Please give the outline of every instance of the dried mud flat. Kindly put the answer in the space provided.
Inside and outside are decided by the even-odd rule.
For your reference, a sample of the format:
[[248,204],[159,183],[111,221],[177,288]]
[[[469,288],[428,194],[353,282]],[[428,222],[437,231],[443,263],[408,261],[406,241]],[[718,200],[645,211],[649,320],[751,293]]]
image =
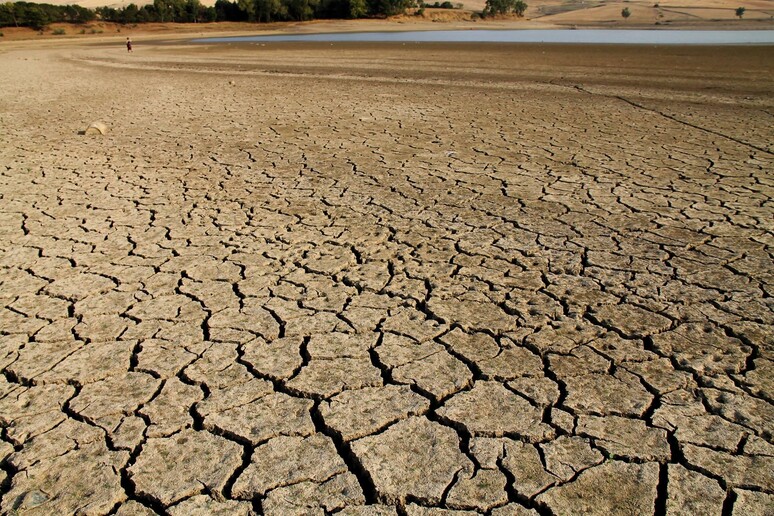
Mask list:
[[[770,48],[632,48],[550,46],[376,45],[197,46],[140,44],[132,56],[115,47],[26,45],[0,53],[0,297],[0,459],[1,511],[6,514],[342,514],[346,515],[541,514],[771,514],[774,503],[772,272],[774,69]],[[97,119],[111,127],[103,137],[77,134]]]

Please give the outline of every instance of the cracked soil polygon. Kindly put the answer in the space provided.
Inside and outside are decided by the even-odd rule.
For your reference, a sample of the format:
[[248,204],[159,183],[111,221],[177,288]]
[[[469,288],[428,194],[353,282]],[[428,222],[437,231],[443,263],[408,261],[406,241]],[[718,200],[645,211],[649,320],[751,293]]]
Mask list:
[[186,430],[172,436],[164,438],[151,438],[147,440],[135,462],[128,469],[129,476],[138,494],[149,497],[166,506],[193,495],[205,492],[212,492],[215,496],[222,497],[223,488],[230,477],[241,464],[242,447],[221,437],[215,436],[208,433]]
[[439,424],[430,422],[421,417],[412,417],[394,425],[382,433],[353,441],[351,445],[352,450],[372,479],[376,487],[386,500],[394,502],[403,501],[409,496],[431,503],[438,503],[447,487],[454,481],[458,472],[472,465],[459,449],[459,438],[453,430]]

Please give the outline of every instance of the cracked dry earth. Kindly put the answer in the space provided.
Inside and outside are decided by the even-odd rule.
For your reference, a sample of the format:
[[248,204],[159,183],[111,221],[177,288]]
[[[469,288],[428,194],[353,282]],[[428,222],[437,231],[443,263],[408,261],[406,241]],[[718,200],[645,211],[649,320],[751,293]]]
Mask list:
[[[252,514],[432,515],[697,514],[771,515],[774,507],[774,340],[772,314],[774,64],[770,49],[530,46],[251,45],[243,46],[140,45],[128,56],[117,46],[18,46],[0,53],[0,300],[0,477],[2,514],[169,515]],[[98,118],[111,127],[104,137],[77,134]]]

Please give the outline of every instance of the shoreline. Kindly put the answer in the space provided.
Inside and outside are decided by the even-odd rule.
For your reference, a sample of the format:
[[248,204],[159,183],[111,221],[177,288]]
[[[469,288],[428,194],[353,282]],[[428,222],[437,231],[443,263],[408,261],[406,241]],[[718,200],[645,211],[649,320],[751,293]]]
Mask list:
[[[418,18],[414,16],[400,16],[386,19],[330,20],[314,20],[306,22],[281,22],[262,24],[242,22],[216,22],[204,24],[188,23],[154,23],[127,25],[97,22],[81,25],[58,23],[50,25],[47,31],[37,31],[26,28],[0,28],[0,48],[17,41],[54,42],[89,41],[112,40],[128,36],[139,41],[158,38],[171,39],[281,35],[382,32],[416,32],[458,30],[589,30],[703,31],[774,31],[774,21],[758,19],[744,20],[697,20],[653,24],[640,22],[626,24],[619,22],[590,22],[578,21],[574,23],[541,21],[543,17],[532,19],[505,17],[486,19],[463,19],[451,20]],[[65,34],[53,35],[55,29],[65,30]]]
[[197,38],[189,41],[193,44],[206,43],[257,43],[300,42],[335,43],[351,42],[440,43],[468,43],[519,44],[532,43],[555,44],[650,45],[707,45],[711,46],[740,45],[774,45],[774,31],[739,31],[705,30],[686,31],[677,29],[659,31],[646,29],[462,29],[449,30],[425,30],[350,32],[331,32],[308,34],[283,34]]

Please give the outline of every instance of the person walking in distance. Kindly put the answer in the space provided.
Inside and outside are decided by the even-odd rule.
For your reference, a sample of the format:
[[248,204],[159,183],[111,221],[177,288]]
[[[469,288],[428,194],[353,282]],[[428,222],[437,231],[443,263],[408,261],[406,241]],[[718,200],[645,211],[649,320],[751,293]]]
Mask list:
[[126,39],[126,44],[128,54],[133,52],[132,47],[132,43],[130,38],[128,36]]

